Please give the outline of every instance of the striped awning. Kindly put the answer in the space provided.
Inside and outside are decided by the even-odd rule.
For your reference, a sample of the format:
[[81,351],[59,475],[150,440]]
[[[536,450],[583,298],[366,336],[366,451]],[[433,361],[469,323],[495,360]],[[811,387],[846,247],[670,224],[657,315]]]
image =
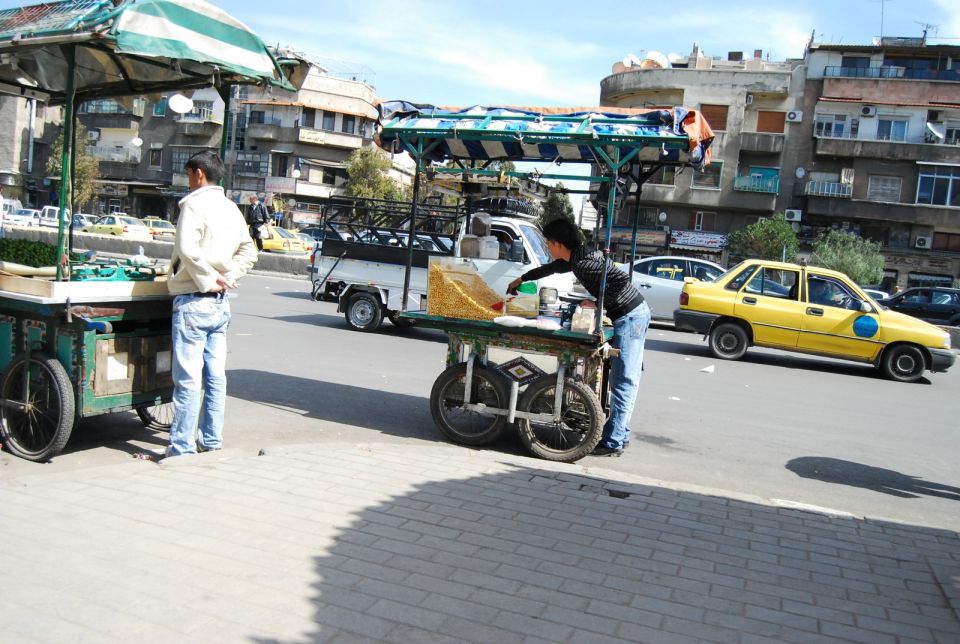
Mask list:
[[421,145],[424,160],[482,160],[598,162],[598,148],[608,152],[616,147],[622,151],[639,149],[639,160],[692,165],[699,168],[708,163],[713,132],[698,112],[679,107],[668,110],[639,110],[628,113],[603,111],[601,107],[591,111],[566,112],[556,108],[535,110],[504,107],[443,108],[395,101],[381,104],[377,142],[384,150],[399,151]]
[[271,84],[293,89],[271,53],[258,36],[242,23],[217,7],[203,0],[127,0],[117,3],[100,0],[66,0],[10,9],[0,10],[0,52],[5,64],[0,67],[0,91],[61,103],[65,100],[69,67],[68,51],[75,56],[75,88],[77,100],[148,94],[225,84]]

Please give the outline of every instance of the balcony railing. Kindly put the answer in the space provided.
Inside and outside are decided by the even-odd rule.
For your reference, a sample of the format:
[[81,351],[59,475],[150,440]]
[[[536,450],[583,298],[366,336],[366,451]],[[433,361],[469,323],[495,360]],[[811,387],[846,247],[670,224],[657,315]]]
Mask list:
[[103,99],[84,102],[77,110],[79,114],[99,114],[130,115],[140,117],[144,115],[145,100],[139,99],[134,99],[131,107],[127,107],[122,104],[110,99]]
[[88,146],[86,149],[87,153],[101,161],[138,164],[141,159],[141,150],[139,147],[127,146]]
[[920,80],[951,81],[960,81],[960,70],[944,70],[912,69],[896,66],[855,67],[828,66],[824,67],[824,77],[867,78],[882,78]]
[[800,194],[807,196],[811,196],[841,198],[852,198],[852,184],[835,182],[811,181],[799,185]]
[[734,189],[739,191],[777,194],[779,191],[779,177],[737,176],[734,181]]
[[177,121],[181,123],[186,122],[210,122],[222,124],[222,117],[211,108],[197,108],[180,116]]
[[258,120],[248,120],[248,126],[259,125],[269,125],[278,126],[282,125],[280,118],[264,116]]

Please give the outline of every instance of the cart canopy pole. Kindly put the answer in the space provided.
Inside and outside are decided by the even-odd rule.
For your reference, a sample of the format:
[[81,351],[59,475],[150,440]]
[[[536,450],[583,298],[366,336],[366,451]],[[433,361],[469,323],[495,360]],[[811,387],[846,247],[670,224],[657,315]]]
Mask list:
[[414,156],[415,164],[415,174],[413,186],[412,203],[409,222],[408,245],[408,254],[404,277],[404,286],[402,296],[401,311],[407,311],[407,299],[409,294],[410,280],[411,275],[414,250],[415,230],[415,222],[418,205],[422,167],[423,149],[423,142],[422,138],[418,138]]
[[71,172],[71,161],[73,154],[73,139],[75,96],[75,45],[67,45],[64,52],[67,63],[67,71],[64,116],[64,124],[61,163],[61,182],[59,204],[57,246],[57,269],[56,278],[58,282],[64,280],[64,269],[68,264],[69,256],[65,254],[64,222],[63,217],[69,198],[72,181]]

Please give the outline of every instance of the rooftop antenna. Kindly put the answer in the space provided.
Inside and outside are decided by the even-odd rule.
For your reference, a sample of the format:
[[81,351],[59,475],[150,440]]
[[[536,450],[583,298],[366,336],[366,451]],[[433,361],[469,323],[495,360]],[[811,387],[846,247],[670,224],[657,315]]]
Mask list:
[[884,29],[884,15],[885,5],[889,0],[870,0],[870,2],[879,2],[881,7],[880,35],[879,37],[881,44],[883,39]]
[[917,21],[914,22],[922,27],[923,27],[923,36],[922,36],[924,44],[926,44],[926,42],[928,31],[932,31],[935,35],[938,31],[939,25]]

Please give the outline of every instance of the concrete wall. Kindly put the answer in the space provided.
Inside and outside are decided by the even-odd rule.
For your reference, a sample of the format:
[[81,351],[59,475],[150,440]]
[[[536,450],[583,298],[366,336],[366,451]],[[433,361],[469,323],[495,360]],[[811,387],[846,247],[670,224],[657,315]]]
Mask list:
[[[169,260],[172,250],[172,242],[143,242],[78,232],[74,232],[74,251],[93,251],[110,255],[133,256],[139,253],[139,249],[142,245],[144,254],[149,258],[161,260]],[[306,276],[310,255],[286,255],[274,253],[261,253],[253,270],[285,274],[293,276]],[[55,245],[57,241],[57,231],[49,228],[21,228],[5,227],[7,238],[39,240]]]

